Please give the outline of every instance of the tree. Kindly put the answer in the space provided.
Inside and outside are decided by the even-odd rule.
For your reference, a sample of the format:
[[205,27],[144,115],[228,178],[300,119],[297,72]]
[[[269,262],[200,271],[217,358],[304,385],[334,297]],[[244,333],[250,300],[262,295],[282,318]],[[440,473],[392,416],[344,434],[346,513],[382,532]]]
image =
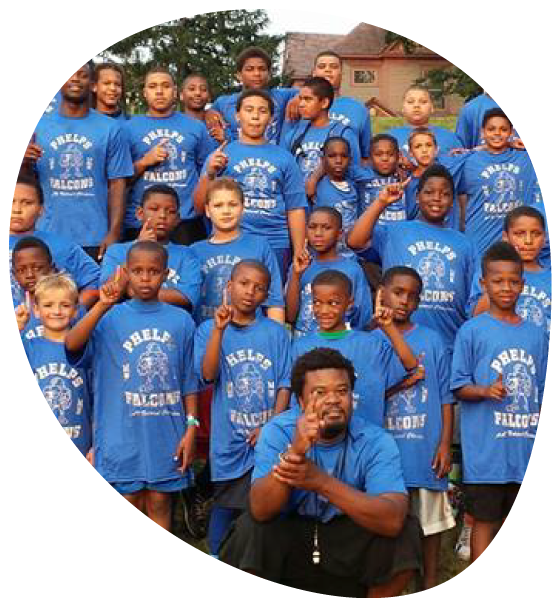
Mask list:
[[[464,72],[457,67],[453,67],[444,69],[440,68],[431,70],[422,78],[415,81],[415,84],[424,86],[432,91],[439,91],[438,96],[442,97],[455,94],[467,99],[479,95],[483,90],[480,85]],[[411,54],[421,45],[412,40],[393,32],[387,31],[385,38],[386,43],[400,42],[404,49],[405,53]]]
[[[265,10],[233,10],[201,14],[191,18],[182,18],[155,26],[137,33],[114,44],[100,55],[104,58],[112,58],[122,63],[127,75],[127,101],[135,106],[143,105],[141,91],[145,74],[155,65],[165,65],[180,84],[188,74],[199,72],[208,78],[214,97],[235,90],[235,57],[247,46],[259,46],[268,51],[276,67],[279,56],[279,45],[283,40],[283,36],[273,36],[262,33],[270,22]],[[276,84],[280,77],[275,76],[272,84]]]

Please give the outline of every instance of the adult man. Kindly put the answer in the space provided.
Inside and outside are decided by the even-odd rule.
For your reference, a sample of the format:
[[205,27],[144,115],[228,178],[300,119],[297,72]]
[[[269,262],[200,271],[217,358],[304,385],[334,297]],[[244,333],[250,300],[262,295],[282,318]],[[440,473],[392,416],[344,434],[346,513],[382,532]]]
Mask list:
[[272,419],[263,429],[256,447],[250,499],[250,511],[239,518],[235,528],[224,544],[220,555],[222,560],[256,575],[292,586],[331,594],[349,580],[361,588],[361,597],[387,597],[399,595],[421,564],[420,532],[415,519],[407,518],[408,500],[404,486],[397,446],[384,430],[352,415],[352,393],[355,377],[353,365],[338,352],[327,348],[318,348],[298,358],[292,372],[292,388],[303,412],[296,407]]
[[91,73],[90,65],[86,64],[76,71],[62,87],[60,103],[51,113],[43,116],[26,151],[25,160],[36,163],[36,169],[45,196],[44,213],[38,224],[40,229],[61,235],[80,245],[96,259],[100,259],[109,245],[117,241],[121,234],[124,211],[125,179],[134,173],[128,145],[118,122],[89,108]]

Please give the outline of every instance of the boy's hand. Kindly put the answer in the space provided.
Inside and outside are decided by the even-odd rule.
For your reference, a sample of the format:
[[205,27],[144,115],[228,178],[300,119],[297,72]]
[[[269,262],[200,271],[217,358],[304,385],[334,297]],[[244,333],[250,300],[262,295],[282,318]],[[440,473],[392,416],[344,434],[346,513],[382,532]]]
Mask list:
[[116,270],[115,274],[103,285],[101,287],[99,291],[99,301],[105,305],[111,306],[119,302],[119,301],[126,292],[128,284],[128,280],[126,274],[122,270],[121,266],[119,265]]
[[94,466],[94,452],[93,448],[90,448],[88,452],[87,451],[86,459],[90,464],[90,465]]
[[39,145],[34,142],[33,138],[28,145],[25,152],[24,157],[25,160],[29,160],[34,162],[40,159],[43,153],[43,149]]
[[408,172],[415,170],[416,166],[405,154],[401,153],[400,152],[398,162],[398,166],[405,171]]
[[157,145],[150,149],[150,151],[145,154],[142,159],[143,163],[147,166],[153,166],[158,164],[166,160],[169,154],[167,146],[169,139],[165,138],[160,141]]
[[228,164],[228,157],[223,150],[226,145],[227,145],[227,141],[224,141],[209,157],[208,161],[207,172],[208,177],[211,179],[215,178]]
[[16,319],[18,326],[19,331],[22,332],[29,321],[30,317],[30,308],[31,308],[29,291],[25,293],[26,296],[25,301],[16,307],[15,311]]
[[385,208],[391,204],[392,204],[401,199],[404,194],[405,187],[410,183],[412,177],[408,177],[406,180],[398,183],[393,183],[389,184],[379,193],[378,200]]
[[404,379],[405,388],[409,388],[413,386],[420,381],[424,379],[426,375],[425,371],[425,367],[420,364],[411,372],[409,376]]
[[289,121],[297,121],[300,119],[299,102],[299,96],[297,95],[290,100],[287,105],[285,111],[285,118]]
[[510,141],[510,147],[517,150],[525,151],[526,147],[525,146],[520,138],[515,138]]
[[383,306],[382,300],[383,288],[380,286],[377,290],[375,299],[374,320],[378,326],[382,329],[390,326],[393,322],[393,314],[392,310],[388,308]]
[[450,472],[452,465],[451,448],[449,444],[441,442],[439,445],[432,463],[432,468],[439,479],[445,476]]
[[141,230],[138,236],[137,240],[142,241],[157,241],[157,236],[155,228],[154,221],[152,218],[148,218],[143,225]]
[[189,465],[193,462],[195,454],[195,442],[196,432],[190,426],[183,437],[180,441],[175,452],[174,460],[178,463],[178,470],[182,473],[184,473]]
[[209,133],[214,139],[220,143],[225,142],[225,131],[228,126],[228,124],[220,113],[215,110],[210,109],[205,112],[204,120]]
[[214,316],[214,325],[217,330],[222,331],[227,327],[233,318],[233,308],[228,304],[227,297],[227,289],[223,289],[223,296],[222,303],[216,310]]
[[293,271],[297,276],[301,276],[311,263],[312,262],[312,258],[308,249],[308,241],[309,240],[305,239],[304,246],[300,254],[295,256],[293,260]]
[[250,433],[246,441],[253,448],[255,447],[260,435],[261,429],[260,427],[253,429]]
[[504,374],[500,373],[497,380],[487,388],[487,398],[496,400],[501,401],[507,396],[507,390],[503,383],[503,375]]

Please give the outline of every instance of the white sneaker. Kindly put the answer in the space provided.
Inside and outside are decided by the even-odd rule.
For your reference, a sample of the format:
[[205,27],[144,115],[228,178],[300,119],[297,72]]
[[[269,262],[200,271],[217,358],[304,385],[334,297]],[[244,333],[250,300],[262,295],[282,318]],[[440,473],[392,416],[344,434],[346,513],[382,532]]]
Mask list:
[[465,561],[469,561],[471,556],[470,543],[472,527],[468,525],[464,525],[459,536],[455,546],[455,553],[458,559]]

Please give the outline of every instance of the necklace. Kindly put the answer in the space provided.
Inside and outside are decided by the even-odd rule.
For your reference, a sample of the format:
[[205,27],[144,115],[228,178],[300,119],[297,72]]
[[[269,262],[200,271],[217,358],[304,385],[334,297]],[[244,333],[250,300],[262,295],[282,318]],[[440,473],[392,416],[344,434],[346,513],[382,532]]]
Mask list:
[[[321,560],[321,555],[318,532],[318,523],[322,516],[324,515],[330,504],[327,500],[319,505],[318,493],[314,493],[314,501],[315,507],[313,541],[312,561],[314,565],[319,565]],[[344,444],[342,452],[338,456],[333,471],[332,476],[337,479],[341,479],[341,475],[343,471],[345,464],[349,439],[349,427],[343,440]],[[311,459],[316,466],[317,463],[317,457],[314,445],[311,454]]]

